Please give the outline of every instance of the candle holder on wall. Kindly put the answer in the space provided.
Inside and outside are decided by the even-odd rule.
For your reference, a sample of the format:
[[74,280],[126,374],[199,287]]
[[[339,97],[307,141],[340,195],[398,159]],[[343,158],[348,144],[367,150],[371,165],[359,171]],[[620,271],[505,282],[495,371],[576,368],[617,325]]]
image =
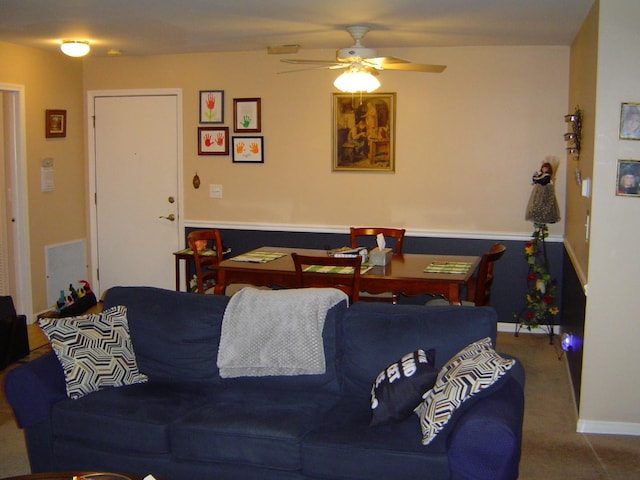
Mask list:
[[[580,157],[581,143],[582,111],[576,106],[574,113],[565,115],[564,117],[565,121],[570,124],[571,131],[564,134],[564,139],[568,144],[567,149],[568,155],[571,156],[578,162]],[[582,186],[582,175],[579,164],[576,162],[575,174],[575,181],[578,186]]]
[[564,134],[565,141],[568,142],[567,152],[574,157],[575,160],[579,160],[581,145],[582,112],[577,106],[573,114],[564,115],[565,122],[570,123],[571,131]]

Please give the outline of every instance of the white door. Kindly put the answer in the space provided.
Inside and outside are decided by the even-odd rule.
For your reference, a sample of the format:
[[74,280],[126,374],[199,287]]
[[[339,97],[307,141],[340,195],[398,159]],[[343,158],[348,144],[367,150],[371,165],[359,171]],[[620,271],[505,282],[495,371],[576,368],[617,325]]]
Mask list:
[[174,258],[172,253],[180,248],[181,242],[179,171],[181,167],[181,112],[179,94],[159,95],[95,95],[93,101],[95,122],[94,135],[94,170],[92,176],[95,182],[95,247],[94,266],[98,268],[94,287],[99,294],[116,285],[142,285],[169,288],[175,288]]

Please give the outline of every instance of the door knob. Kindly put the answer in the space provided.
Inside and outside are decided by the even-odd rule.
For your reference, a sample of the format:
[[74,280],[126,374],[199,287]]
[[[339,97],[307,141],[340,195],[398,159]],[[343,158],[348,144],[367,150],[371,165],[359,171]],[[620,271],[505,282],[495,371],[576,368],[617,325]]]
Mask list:
[[170,214],[167,216],[160,216],[159,218],[167,219],[168,220],[172,222],[175,221],[175,216],[174,214]]

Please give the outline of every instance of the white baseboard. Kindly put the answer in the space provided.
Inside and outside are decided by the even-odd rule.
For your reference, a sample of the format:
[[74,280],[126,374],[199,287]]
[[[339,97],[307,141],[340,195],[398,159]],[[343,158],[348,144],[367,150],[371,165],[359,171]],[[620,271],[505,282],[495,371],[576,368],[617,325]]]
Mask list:
[[604,434],[640,436],[640,424],[636,423],[616,422],[612,422],[592,420],[585,420],[579,419],[577,425],[577,433]]
[[[515,333],[517,324],[513,323],[502,322],[498,322],[497,328],[499,332],[510,332]],[[548,334],[547,327],[539,327],[531,331],[525,328],[520,328],[518,334]],[[554,324],[553,329],[553,333],[558,335],[559,331],[559,326]]]

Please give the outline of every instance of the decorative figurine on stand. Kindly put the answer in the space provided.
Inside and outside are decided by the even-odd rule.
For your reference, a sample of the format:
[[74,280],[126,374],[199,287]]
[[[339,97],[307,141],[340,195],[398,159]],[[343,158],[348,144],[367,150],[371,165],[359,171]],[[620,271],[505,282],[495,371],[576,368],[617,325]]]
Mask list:
[[532,179],[533,187],[527,207],[525,219],[532,222],[540,224],[556,223],[560,218],[559,209],[556,199],[553,178],[553,166],[550,161],[546,161],[541,166],[540,170],[533,175]]
[[549,157],[541,166],[540,170],[532,176],[533,187],[526,210],[525,219],[534,222],[534,231],[531,239],[525,246],[525,255],[529,268],[527,279],[528,290],[526,298],[527,306],[519,313],[514,315],[519,322],[516,328],[516,335],[521,327],[531,330],[540,327],[546,327],[550,338],[550,343],[553,343],[553,318],[559,311],[555,304],[556,280],[551,278],[545,240],[548,235],[547,223],[555,223],[561,218],[555,194],[553,179],[554,165]]

